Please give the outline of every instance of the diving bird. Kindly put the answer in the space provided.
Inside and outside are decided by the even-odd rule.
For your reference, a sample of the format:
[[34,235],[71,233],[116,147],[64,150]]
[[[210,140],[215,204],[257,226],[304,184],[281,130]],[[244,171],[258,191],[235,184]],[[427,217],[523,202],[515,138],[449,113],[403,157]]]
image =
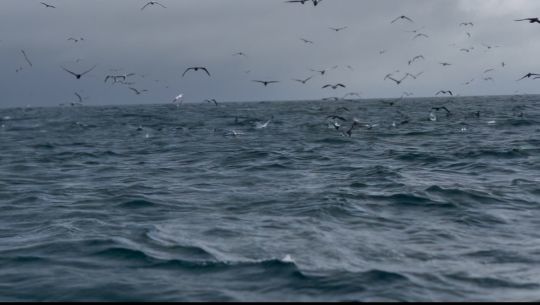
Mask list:
[[257,82],[262,84],[266,87],[269,84],[273,83],[277,83],[280,81],[264,81],[256,80],[252,80],[253,82]]
[[396,18],[392,21],[390,22],[393,23],[398,20],[401,19],[407,20],[411,22],[413,22],[413,20],[406,16],[402,15],[403,16],[400,16]]
[[526,75],[516,81],[519,81],[525,78],[529,78],[533,76],[535,76],[536,79],[536,76],[540,76],[540,74],[532,73],[527,73]]
[[330,87],[335,90],[336,89],[339,87],[345,88],[346,86],[343,84],[339,83],[334,85],[330,84],[325,85],[321,88],[324,88],[322,89]]
[[444,94],[448,94],[452,96],[453,96],[453,95],[452,91],[448,90],[449,91],[442,90],[438,91],[435,95]]
[[305,83],[310,80],[310,78],[311,80],[313,76],[311,76],[303,80],[299,79],[292,79],[295,81],[299,82],[303,84],[307,84]]
[[71,74],[75,76],[77,80],[78,79],[79,79],[84,75],[88,73],[94,69],[97,65],[94,65],[93,67],[88,70],[83,72],[84,73],[79,74],[71,71],[67,69],[62,66],[61,67],[62,69]]
[[531,18],[527,18],[516,20],[514,21],[529,21],[529,23],[539,23],[540,25],[540,21],[538,17],[535,17]]
[[211,76],[209,72],[206,67],[189,67],[191,68],[187,68],[182,75],[183,78],[184,76],[187,72],[191,70],[198,71],[199,69],[204,71],[209,75],[207,76]]
[[44,2],[39,2],[42,4],[47,8],[57,8],[55,6],[51,5],[48,4]]
[[144,10],[147,6],[152,5],[158,5],[164,8],[166,8],[165,6],[156,1],[150,1],[144,5],[141,9],[142,10]]

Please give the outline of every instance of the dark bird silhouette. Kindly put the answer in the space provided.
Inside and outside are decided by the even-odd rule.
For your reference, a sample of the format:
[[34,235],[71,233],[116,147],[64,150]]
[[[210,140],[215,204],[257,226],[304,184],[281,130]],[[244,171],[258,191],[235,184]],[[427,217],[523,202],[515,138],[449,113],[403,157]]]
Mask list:
[[313,76],[311,76],[303,80],[299,79],[292,79],[295,81],[299,82],[303,84],[307,84],[305,83],[310,80],[310,78],[311,80]]
[[514,21],[529,21],[529,23],[539,23],[540,25],[540,21],[538,17],[535,17],[531,18],[527,18],[516,20]]
[[21,50],[21,52],[24,57],[26,61],[29,65],[30,66],[32,66],[32,64],[25,52],[24,50]]
[[247,57],[247,55],[245,53],[241,52],[236,52],[238,53],[234,53],[233,56],[242,56]]
[[438,91],[435,95],[444,94],[448,94],[452,96],[453,96],[453,95],[452,91],[448,90],[449,91],[442,90]]
[[305,2],[311,1],[309,0],[290,0],[288,1],[284,1],[287,3],[296,3],[305,4]]
[[76,92],[74,94],[76,95],[79,101],[79,103],[82,103],[83,102],[83,98]]
[[540,76],[540,74],[534,73],[527,73],[526,75],[516,81],[519,81],[525,78],[529,78],[533,76],[535,76],[536,79],[536,76]]
[[316,6],[321,2],[324,0],[312,0],[313,5]]
[[48,4],[44,2],[39,2],[42,4],[47,8],[57,8],[55,6],[51,5]]
[[85,39],[81,37],[82,38],[77,39],[73,37],[71,37],[66,40],[70,41],[71,40],[75,42],[76,43],[83,40]]
[[302,38],[299,39],[301,40],[305,43],[309,44],[313,44],[315,42]]
[[151,1],[147,3],[140,9],[143,10],[147,7],[151,5],[153,6],[154,5],[158,5],[164,8],[166,8],[166,7],[158,2],[154,1]]
[[447,114],[447,116],[451,115],[451,113],[445,106],[441,106],[439,107],[432,107],[432,110],[438,111],[441,110],[445,110]]
[[191,68],[187,68],[182,75],[183,78],[184,76],[187,72],[191,70],[198,71],[199,69],[204,71],[209,75],[207,76],[211,76],[208,70],[206,69],[208,68],[202,67],[189,67]]
[[412,58],[412,59],[408,61],[408,65],[409,65],[418,59],[426,59],[422,56],[424,55],[418,55]]
[[407,20],[411,22],[413,22],[413,20],[406,16],[402,15],[403,16],[400,16],[396,18],[392,21],[390,22],[393,23],[398,20],[402,19]]
[[348,131],[345,133],[350,137],[352,136],[352,132],[355,127],[359,125],[359,122],[355,119],[354,119],[352,124]]
[[347,28],[347,26],[343,27],[337,28],[330,27],[329,29],[333,30],[337,32],[338,32]]
[[316,70],[310,69],[310,71],[315,72],[317,72],[321,74],[322,75],[324,75],[326,73],[326,69],[322,70]]
[[468,53],[472,50],[465,48],[461,48],[460,51],[463,51]]
[[491,68],[492,69],[488,69],[484,70],[483,74],[484,73],[487,73],[495,70]]
[[325,89],[323,88],[328,88],[330,87],[335,90],[336,89],[339,87],[345,88],[346,86],[343,84],[339,83],[334,85],[330,84],[325,85],[321,88]]
[[205,101],[209,103],[214,103],[216,107],[217,105],[218,107],[218,103],[216,99],[206,99]]
[[445,62],[442,62],[438,64],[441,64],[443,66],[448,66],[452,65],[452,64]]
[[256,80],[252,80],[253,82],[257,82],[262,84],[266,87],[268,84],[277,83],[280,81],[264,81]]
[[475,25],[471,22],[463,22],[458,25],[460,26],[473,26]]
[[140,95],[142,92],[146,92],[149,90],[143,89],[144,90],[139,90],[135,88],[131,87],[128,88],[133,91],[136,95]]
[[416,34],[413,38],[414,39],[415,39],[419,37],[424,37],[429,38],[429,36],[425,34],[421,33]]
[[73,72],[67,69],[62,66],[61,67],[62,69],[76,77],[76,79],[79,79],[84,75],[88,73],[94,69],[97,65],[94,65],[92,68],[80,74]]

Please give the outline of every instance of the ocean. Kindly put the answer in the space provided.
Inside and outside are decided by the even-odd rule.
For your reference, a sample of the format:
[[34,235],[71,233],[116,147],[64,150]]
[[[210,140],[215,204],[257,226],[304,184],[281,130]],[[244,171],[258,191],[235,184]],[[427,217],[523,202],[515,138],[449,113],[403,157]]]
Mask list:
[[368,100],[206,103],[185,103],[179,107],[170,105],[92,106],[0,109],[0,301],[540,301],[540,96],[409,98],[400,101]]

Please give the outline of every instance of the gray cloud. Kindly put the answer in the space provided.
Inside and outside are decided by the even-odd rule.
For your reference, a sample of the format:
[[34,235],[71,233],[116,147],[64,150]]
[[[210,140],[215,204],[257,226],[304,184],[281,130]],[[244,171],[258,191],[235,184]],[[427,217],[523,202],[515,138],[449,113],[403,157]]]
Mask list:
[[[130,104],[168,102],[181,91],[189,102],[198,102],[208,98],[233,101],[312,99],[358,91],[365,97],[399,97],[405,91],[414,92],[415,96],[430,96],[440,89],[449,89],[461,95],[511,94],[515,92],[538,93],[538,82],[532,80],[514,81],[527,72],[540,72],[537,56],[540,45],[540,25],[512,21],[517,18],[532,17],[530,13],[540,11],[540,2],[533,0],[365,0],[324,0],[319,6],[290,4],[280,0],[184,0],[180,1],[162,0],[167,9],[155,6],[140,11],[145,1],[121,0],[49,0],[57,9],[47,9],[37,1],[3,0],[0,15],[0,76],[1,107],[29,105],[55,105],[73,100],[75,90],[89,97],[85,104]],[[145,95],[135,96],[126,86],[103,84],[103,78],[113,72],[109,69],[120,69],[124,72],[135,72],[136,88],[150,90]],[[425,72],[416,80],[407,80],[398,86],[383,77],[397,69],[396,78],[407,72]],[[328,71],[324,77],[316,76],[305,85],[293,82],[291,78],[304,78],[314,74],[309,69],[329,68],[336,65],[337,69]],[[206,65],[214,76],[209,78],[203,74],[191,73],[182,78],[183,69],[193,65]],[[60,64],[80,72],[94,65],[99,64],[95,70],[78,80],[61,70]],[[254,79],[277,79],[281,83],[265,87],[250,81]],[[347,88],[334,91],[321,88],[325,83],[347,83]],[[390,21],[403,14],[415,19],[414,24]],[[414,34],[405,31],[419,29],[431,37],[412,39]],[[20,53],[21,48],[25,50],[34,64],[29,68]],[[408,60],[422,53],[426,59],[408,66]],[[494,68],[489,74],[495,81],[483,81],[483,70]],[[464,29],[459,22],[474,21],[475,27]],[[83,42],[74,43],[66,39],[72,36],[85,38]],[[248,59],[231,55],[239,50],[248,54]],[[327,28],[341,26],[349,27],[337,33]],[[301,37],[315,41],[312,47],[303,43]],[[439,61],[450,61],[453,66],[441,67]],[[458,50],[470,47],[475,47],[469,54]],[[474,78],[474,82],[467,86],[462,84]],[[484,44],[501,46],[487,49]],[[383,49],[388,51],[382,55],[378,53]],[[23,66],[21,73],[14,71]]]

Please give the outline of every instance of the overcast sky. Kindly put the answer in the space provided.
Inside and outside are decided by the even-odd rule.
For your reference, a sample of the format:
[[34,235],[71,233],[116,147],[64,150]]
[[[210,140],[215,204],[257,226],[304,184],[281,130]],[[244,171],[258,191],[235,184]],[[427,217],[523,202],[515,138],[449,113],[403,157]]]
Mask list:
[[[219,101],[244,101],[318,99],[354,92],[362,93],[363,98],[394,98],[410,92],[417,96],[433,96],[438,90],[450,90],[459,95],[489,95],[523,93],[540,94],[540,80],[515,81],[528,72],[540,72],[540,25],[513,21],[520,18],[540,17],[540,0],[325,0],[315,7],[310,2],[303,5],[277,0],[159,0],[167,9],[156,5],[140,10],[147,1],[129,0],[43,0],[57,8],[47,8],[37,0],[2,0],[0,14],[0,107],[25,106],[50,106],[77,101],[74,91],[80,93],[86,105],[169,103],[178,93],[184,93],[186,103],[215,98]],[[127,79],[139,90],[149,90],[136,96],[128,85],[104,83],[105,76],[132,72],[137,74]],[[398,80],[407,72],[414,74],[424,72],[417,79],[407,78],[399,85],[384,77],[390,72]],[[60,68],[60,65],[78,73],[86,70],[97,64],[96,68],[78,80]],[[206,66],[212,75],[191,71],[182,77],[184,70],[191,66]],[[344,83],[347,87],[334,90],[320,88],[327,83]],[[281,82],[265,87],[251,80],[277,80]],[[401,15],[406,15],[415,21],[391,21]],[[420,54],[425,58],[408,65],[409,60]],[[316,75],[304,85],[293,80],[306,78]],[[430,37],[414,38],[417,29]],[[329,69],[323,76],[309,69]],[[25,50],[32,64],[26,62],[20,50]],[[460,22],[473,22],[474,26],[460,26]],[[346,27],[337,33],[328,27]],[[232,55],[237,52],[244,52],[248,57]],[[305,44],[300,38],[311,40],[314,44]],[[70,37],[85,39],[78,42],[71,41]],[[439,62],[448,62],[453,65],[443,67]]]

